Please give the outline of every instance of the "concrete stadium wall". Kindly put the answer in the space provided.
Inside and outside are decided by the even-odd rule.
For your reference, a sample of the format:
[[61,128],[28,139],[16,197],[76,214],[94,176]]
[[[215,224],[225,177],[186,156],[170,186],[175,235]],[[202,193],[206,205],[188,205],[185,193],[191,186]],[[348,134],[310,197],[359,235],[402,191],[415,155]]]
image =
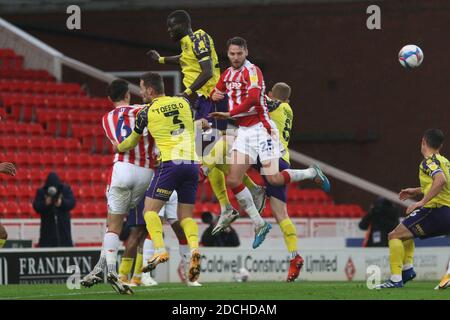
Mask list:
[[[441,127],[448,135],[450,66],[450,47],[447,40],[450,21],[450,3],[444,0],[417,1],[392,0],[380,3],[382,29],[370,31],[366,27],[366,3],[285,5],[229,8],[190,8],[194,28],[203,28],[213,36],[222,60],[222,67],[226,66],[225,41],[236,34],[242,36],[249,41],[250,60],[262,67],[268,87],[281,80],[289,83],[293,89],[291,103],[295,111],[294,127],[291,147],[330,164],[395,191],[403,187],[418,185],[417,167],[421,158],[419,145],[421,133],[428,127]],[[82,30],[70,31],[65,28],[66,13],[3,15],[7,20],[23,28],[65,54],[105,70],[141,70],[145,69],[170,70],[171,66],[149,66],[144,53],[147,49],[155,48],[165,55],[178,53],[177,46],[168,39],[165,22],[169,9],[136,11],[82,12]],[[421,45],[425,56],[423,65],[418,70],[405,70],[397,62],[397,53],[401,47],[410,43]],[[372,195],[332,180],[333,185],[332,194],[338,202],[357,202],[367,207],[373,199]],[[72,81],[88,81],[74,73],[65,72],[65,79]],[[104,86],[91,84],[91,92],[104,94]],[[443,153],[448,154],[450,148],[444,147]]]

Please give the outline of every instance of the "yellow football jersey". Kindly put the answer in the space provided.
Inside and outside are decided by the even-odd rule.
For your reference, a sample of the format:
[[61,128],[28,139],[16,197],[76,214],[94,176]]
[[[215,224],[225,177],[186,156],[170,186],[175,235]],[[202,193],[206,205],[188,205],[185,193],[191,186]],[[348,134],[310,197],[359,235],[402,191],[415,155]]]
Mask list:
[[154,139],[157,147],[160,153],[160,161],[183,160],[190,160],[197,161],[197,157],[195,151],[195,139],[193,115],[188,101],[181,97],[176,97],[164,96],[155,99],[148,105],[141,110],[137,116],[136,127],[142,130],[146,126],[149,132]]
[[439,194],[423,206],[426,208],[431,208],[445,206],[450,206],[450,176],[449,172],[450,168],[450,162],[446,158],[439,154],[435,154],[427,158],[422,161],[419,167],[419,172],[420,186],[425,196],[430,190],[433,182],[433,176],[440,172],[444,173],[447,180],[447,183]]
[[288,103],[286,103],[274,100],[268,101],[268,104],[270,116],[272,120],[275,124],[279,132],[279,138],[282,144],[286,151],[282,158],[284,160],[290,164],[289,152],[288,147],[291,133],[293,117],[293,113],[292,109]]
[[220,78],[220,71],[217,54],[214,45],[213,39],[203,30],[199,29],[192,34],[184,36],[180,41],[182,51],[180,59],[180,63],[183,75],[183,83],[186,88],[190,87],[197,78],[201,72],[201,68],[199,63],[208,59],[211,59],[213,70],[213,75],[211,79],[196,92],[199,94],[208,97]]
[[229,173],[229,165],[227,161],[227,156],[228,158],[230,152],[233,139],[227,136],[220,138],[216,143],[213,144],[211,149],[205,149],[205,155],[202,159],[202,165],[208,168],[208,170],[212,170],[215,167],[222,171],[225,175]]

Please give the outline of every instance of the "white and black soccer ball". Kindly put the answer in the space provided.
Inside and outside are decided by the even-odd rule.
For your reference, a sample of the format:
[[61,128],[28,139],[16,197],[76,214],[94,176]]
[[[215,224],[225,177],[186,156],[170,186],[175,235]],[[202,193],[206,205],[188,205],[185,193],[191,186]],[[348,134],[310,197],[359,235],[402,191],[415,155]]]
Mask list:
[[248,281],[250,277],[250,273],[247,269],[243,268],[240,268],[238,272],[236,272],[234,276],[234,280],[237,282],[246,282]]
[[405,45],[400,51],[398,55],[398,58],[400,63],[403,67],[408,69],[413,68],[420,66],[423,61],[424,57],[423,50],[422,52],[421,48],[415,45]]

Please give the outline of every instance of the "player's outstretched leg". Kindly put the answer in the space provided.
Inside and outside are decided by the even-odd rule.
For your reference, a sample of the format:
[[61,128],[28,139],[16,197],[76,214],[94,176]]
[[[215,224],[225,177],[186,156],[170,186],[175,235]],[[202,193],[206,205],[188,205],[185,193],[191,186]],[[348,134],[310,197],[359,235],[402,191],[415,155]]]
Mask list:
[[318,165],[314,164],[307,169],[286,169],[282,171],[272,175],[267,175],[267,179],[270,184],[276,186],[284,185],[288,184],[292,182],[297,182],[305,180],[312,180],[317,183],[321,185],[322,189],[326,192],[330,192],[331,186],[329,180]]

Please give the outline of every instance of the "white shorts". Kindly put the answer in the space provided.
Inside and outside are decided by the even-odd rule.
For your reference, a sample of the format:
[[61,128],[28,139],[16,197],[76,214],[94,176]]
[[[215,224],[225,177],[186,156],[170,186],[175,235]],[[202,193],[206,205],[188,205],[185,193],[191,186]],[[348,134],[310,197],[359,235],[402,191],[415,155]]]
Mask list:
[[278,135],[278,131],[274,123],[270,121],[272,128],[272,135],[270,135],[266,128],[261,123],[248,127],[240,126],[237,132],[237,136],[231,150],[236,150],[241,153],[248,155],[251,158],[252,164],[257,162],[258,157],[261,162],[282,157],[284,149],[280,142]]
[[130,209],[137,206],[144,196],[154,174],[154,169],[145,168],[124,162],[119,161],[114,164],[111,178],[111,182],[107,190],[107,195],[108,213],[113,214],[128,214]]
[[169,199],[162,208],[159,212],[159,216],[167,221],[171,223],[177,220],[178,220],[177,212],[178,202],[178,198],[177,193],[178,192],[174,191],[173,192]]

